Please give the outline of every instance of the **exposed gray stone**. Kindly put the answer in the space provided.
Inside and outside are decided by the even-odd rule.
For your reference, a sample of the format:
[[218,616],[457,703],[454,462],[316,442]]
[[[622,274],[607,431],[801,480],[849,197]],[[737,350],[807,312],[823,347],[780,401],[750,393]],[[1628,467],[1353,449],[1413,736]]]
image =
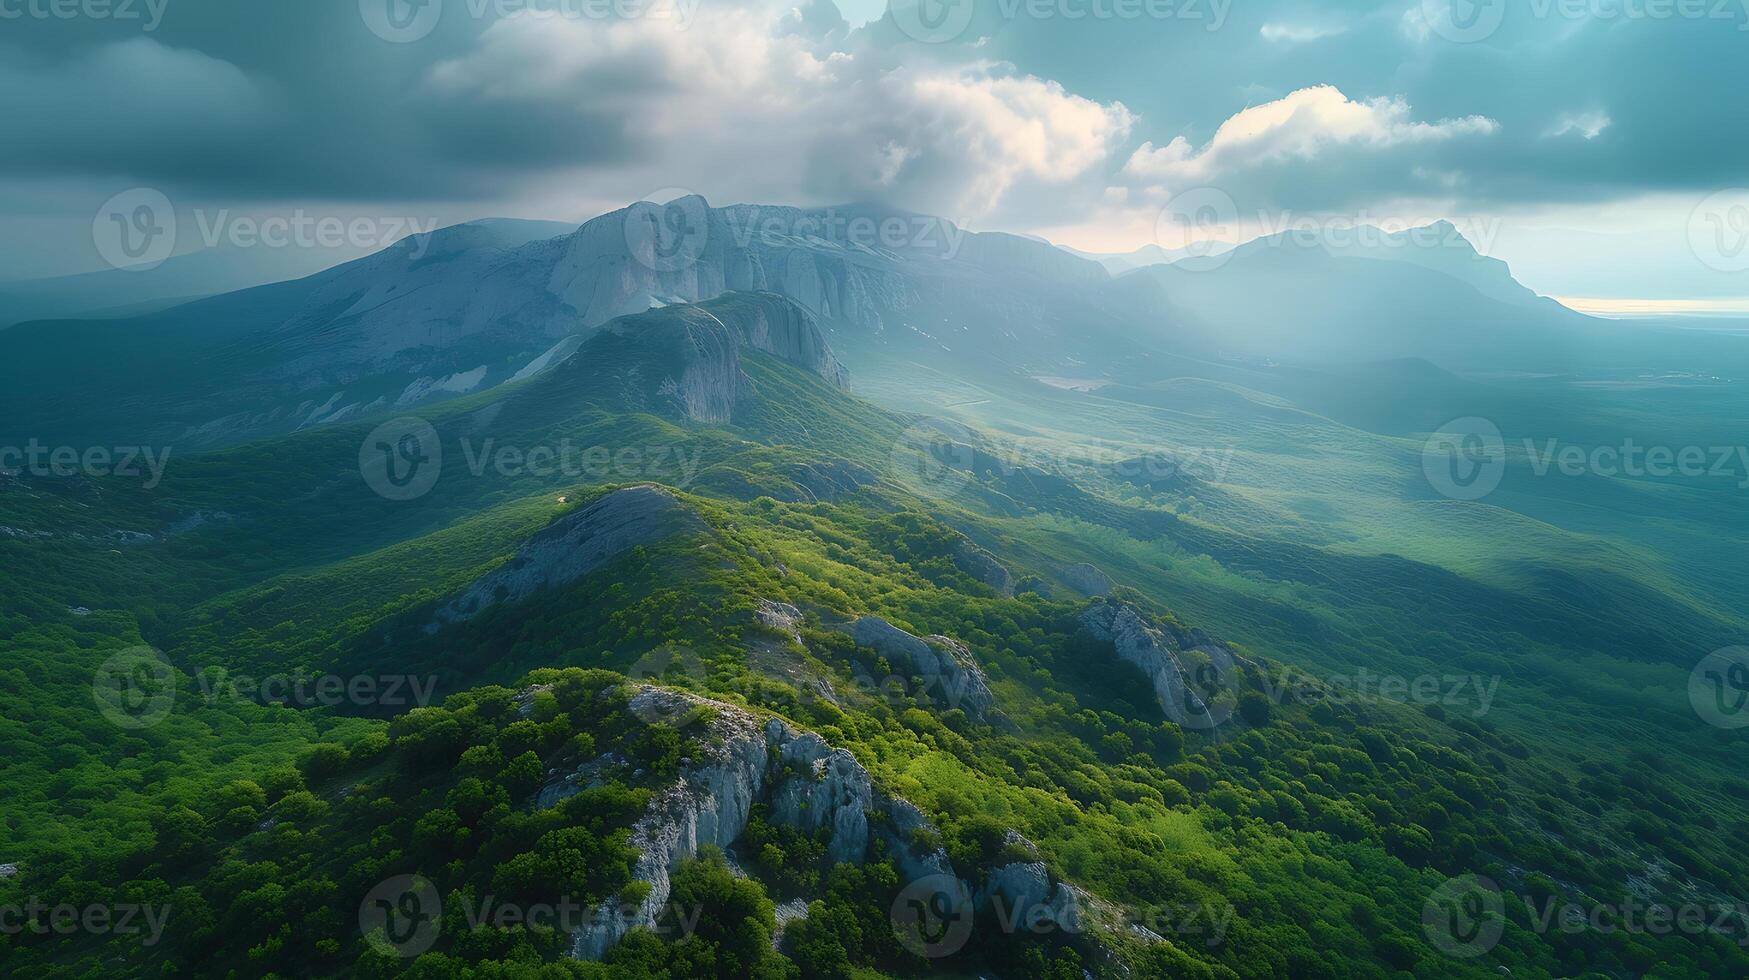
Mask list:
[[1115,603],[1097,603],[1083,613],[1080,620],[1084,629],[1097,640],[1111,643],[1119,658],[1137,667],[1149,678],[1159,702],[1167,717],[1184,727],[1209,728],[1210,711],[1201,697],[1184,682],[1185,671],[1178,657],[1179,647],[1171,636],[1151,626],[1130,605]]
[[801,611],[795,605],[760,599],[755,614],[760,623],[772,629],[792,634],[801,623],[803,618]]
[[731,705],[661,688],[642,685],[633,696],[629,709],[644,718],[680,717],[701,704],[712,709],[705,746],[674,783],[662,790],[633,828],[631,843],[640,853],[632,877],[650,885],[645,899],[627,916],[616,899],[598,905],[589,924],[574,935],[572,956],[597,960],[633,928],[652,926],[670,897],[672,871],[706,844],[726,849],[744,831],[754,803],[766,803],[772,821],[810,834],[828,830],[828,854],[833,861],[860,862],[867,859],[872,839],[882,839],[886,851],[907,874],[952,873],[944,851],[919,849],[913,832],[927,825],[914,806],[876,790],[868,773],[847,750],[833,748],[816,734],[795,729],[777,717],[761,723],[752,713]]
[[646,485],[618,490],[566,516],[528,539],[512,559],[484,576],[460,594],[439,607],[427,630],[433,632],[445,625],[468,621],[493,604],[522,601],[540,590],[572,583],[632,547],[657,541],[688,530],[703,529],[704,524],[664,488]]
[[968,540],[961,540],[956,546],[954,554],[955,565],[962,571],[1003,595],[1012,594],[1013,582],[1010,572],[991,554]]
[[930,687],[930,693],[950,706],[963,708],[969,714],[982,718],[994,701],[985,676],[968,649],[956,640],[938,635],[921,638],[908,633],[880,618],[871,616],[859,619],[851,626],[850,635],[858,645],[868,647],[887,659],[894,669],[921,677]]
[[1112,581],[1099,567],[1086,563],[1076,563],[1064,566],[1059,570],[1063,581],[1071,587],[1088,596],[1102,596],[1110,593],[1114,586]]

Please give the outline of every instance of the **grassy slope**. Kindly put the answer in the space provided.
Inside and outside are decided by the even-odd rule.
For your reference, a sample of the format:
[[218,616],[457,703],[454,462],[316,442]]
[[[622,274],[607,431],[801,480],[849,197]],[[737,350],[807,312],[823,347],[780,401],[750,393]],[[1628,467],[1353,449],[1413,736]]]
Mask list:
[[[497,434],[507,443],[681,444],[704,455],[695,507],[711,525],[706,557],[657,548],[504,618],[409,653],[451,685],[513,683],[531,666],[628,666],[655,645],[679,640],[701,650],[709,676],[675,680],[792,715],[851,747],[889,786],[912,797],[950,830],[981,813],[1023,828],[1062,874],[1120,902],[1231,901],[1241,914],[1235,939],[1191,954],[1250,976],[1291,972],[1287,952],[1311,948],[1353,962],[1348,975],[1377,975],[1387,961],[1445,972],[1459,967],[1414,944],[1422,898],[1456,857],[1384,833],[1412,822],[1428,789],[1465,771],[1501,785],[1489,806],[1455,806],[1463,825],[1490,828],[1471,864],[1499,871],[1521,823],[1556,829],[1558,844],[1530,846],[1518,862],[1562,878],[1587,871],[1577,853],[1602,841],[1616,854],[1595,876],[1608,883],[1646,850],[1619,829],[1633,806],[1613,806],[1598,819],[1564,805],[1574,741],[1534,731],[1529,695],[1502,693],[1499,734],[1439,723],[1388,703],[1330,716],[1289,704],[1256,743],[1191,737],[1184,760],[1167,744],[1151,744],[1159,710],[1132,700],[1136,680],[1085,669],[1068,592],[1044,586],[1055,598],[995,596],[952,567],[950,525],[996,551],[1014,572],[1050,581],[1060,560],[1093,559],[1120,581],[1269,657],[1317,668],[1362,662],[1403,671],[1493,652],[1466,636],[1432,659],[1412,653],[1426,637],[1403,598],[1427,587],[1406,581],[1397,596],[1332,585],[1378,542],[1357,534],[1277,569],[1262,538],[1250,564],[1210,559],[1182,541],[1243,556],[1241,533],[1176,495],[1129,494],[1130,505],[1065,493],[1028,499],[1010,480],[959,502],[918,499],[890,485],[840,503],[797,504],[751,498],[793,492],[797,467],[842,455],[880,474],[905,421],[833,396],[819,383],[757,356],[747,358],[761,394],[730,431],[683,428],[653,417],[620,417],[535,382],[517,389],[493,415],[489,397],[448,406],[433,420],[446,436]],[[588,499],[596,479],[470,476],[459,453],[447,455],[437,490],[413,506],[380,501],[347,468],[368,425],[337,428],[191,460],[154,495],[118,488],[98,506],[72,498],[5,499],[12,526],[156,527],[193,509],[226,508],[239,519],[127,551],[102,543],[1,541],[31,652],[33,701],[80,713],[91,744],[88,676],[98,655],[145,637],[182,667],[359,669],[373,654],[372,627],[468,582],[553,516]],[[30,791],[0,804],[25,862],[105,826],[151,827],[117,819],[118,801],[81,814],[69,799],[127,800],[123,786],[150,788],[192,759],[213,759],[169,789],[183,803],[243,771],[270,769],[312,741],[356,742],[374,722],[182,697],[172,721],[119,750],[159,768],[103,775],[94,763],[57,785],[52,760],[8,769]],[[857,654],[824,626],[843,617],[876,612],[918,632],[947,632],[969,643],[989,671],[1012,729],[977,726],[867,699],[839,709],[800,699],[748,669],[746,611],[757,597],[795,601],[811,612],[808,665],[848,691]],[[1360,454],[1346,467],[1300,449],[1317,420],[1271,408],[1234,464],[1228,506],[1278,507],[1259,475],[1290,460],[1301,466],[1301,514],[1285,523],[1341,527],[1355,516],[1339,499],[1401,480],[1390,465]],[[1557,644],[1520,644],[1508,669],[1549,671],[1530,692],[1578,682],[1574,663]],[[1612,687],[1573,690],[1572,709],[1553,713],[1567,727],[1591,711],[1590,737],[1629,740],[1620,721],[1597,722],[1595,710],[1633,692]],[[1515,934],[1499,956],[1520,975],[1559,975],[1565,952]],[[1652,791],[1721,811],[1719,795],[1678,774]],[[1006,416],[1007,429],[1054,442],[1067,430],[1040,425],[1049,406]],[[1110,429],[1113,454],[1190,444]],[[1173,420],[1191,433],[1215,434],[1233,418],[1185,408]],[[75,624],[61,609],[94,594],[106,599],[100,612]],[[1358,732],[1374,728],[1394,734],[1365,764]],[[1677,830],[1680,844],[1717,863],[1733,856]],[[48,754],[33,725],[9,733]],[[1313,764],[1332,743],[1352,754]],[[1410,745],[1433,766],[1395,755]],[[1317,812],[1296,815],[1282,792]],[[1376,948],[1367,935],[1411,945]]]

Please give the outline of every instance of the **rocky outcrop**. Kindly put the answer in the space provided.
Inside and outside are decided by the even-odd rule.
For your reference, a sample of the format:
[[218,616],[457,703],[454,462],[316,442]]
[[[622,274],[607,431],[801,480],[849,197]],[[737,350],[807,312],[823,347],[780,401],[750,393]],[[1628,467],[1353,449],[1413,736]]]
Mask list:
[[522,601],[540,590],[572,583],[634,546],[652,543],[682,532],[704,529],[705,525],[668,490],[646,484],[615,491],[557,521],[525,541],[515,556],[439,607],[427,629],[431,633],[446,625],[470,620],[490,605]]
[[[839,387],[845,386],[846,373],[833,355],[812,316],[792,301],[778,295],[732,293],[705,303],[675,305],[618,318],[605,325],[548,378],[549,384],[610,399],[617,407],[669,415],[696,422],[721,425],[730,421],[740,400],[753,389],[741,363],[743,350],[754,349],[780,358]],[[550,387],[542,385],[527,396],[534,399],[549,398]]]
[[975,717],[983,717],[993,705],[993,697],[984,674],[967,648],[954,639],[938,635],[921,638],[908,633],[877,617],[863,617],[851,625],[850,634],[858,645],[870,648],[887,660],[894,670],[923,678],[932,698],[951,707],[959,707]]
[[919,848],[915,831],[928,825],[913,805],[875,789],[869,774],[846,749],[834,749],[816,734],[797,730],[776,717],[764,722],[741,708],[683,693],[644,685],[633,696],[630,709],[641,718],[677,718],[702,705],[711,709],[708,736],[675,783],[661,791],[632,829],[631,845],[640,852],[632,877],[650,886],[643,900],[627,911],[617,899],[603,902],[573,939],[572,956],[597,960],[633,928],[653,926],[669,899],[672,871],[706,845],[728,848],[745,830],[754,803],[766,803],[772,821],[811,835],[825,833],[829,859],[840,863],[866,861],[876,840],[904,874],[915,877],[952,872],[944,850]]
[[1120,603],[1098,603],[1086,610],[1079,619],[1083,629],[1097,640],[1111,644],[1119,658],[1141,670],[1149,679],[1162,709],[1171,720],[1185,728],[1209,729],[1225,721],[1228,713],[1212,708],[1186,681],[1186,674],[1179,657],[1180,647],[1175,638],[1152,626],[1130,606]]
[[1009,571],[991,554],[970,541],[962,539],[955,547],[953,558],[955,565],[962,571],[1003,595],[1012,594],[1013,580]]
[[758,622],[767,627],[784,633],[793,635],[803,619],[803,614],[796,606],[764,599],[760,599],[755,610],[755,616]]
[[1063,881],[1052,882],[1047,866],[1041,861],[1011,863],[993,869],[974,898],[975,908],[980,911],[990,908],[999,919],[1016,923],[1022,928],[1037,931],[1042,925],[1069,935],[1081,934],[1089,925],[1083,920],[1086,907],[1086,893]]
[[1114,583],[1103,571],[1096,566],[1086,563],[1076,563],[1063,566],[1059,572],[1061,579],[1072,588],[1090,597],[1106,595],[1113,589]]
[[697,308],[713,315],[734,332],[741,344],[781,358],[816,375],[840,388],[847,386],[848,374],[830,349],[813,314],[792,299],[770,292],[733,293],[711,302],[697,304]]
[[581,373],[582,379],[561,375],[561,383],[570,382],[612,400],[618,407],[673,416],[696,423],[721,424],[728,422],[747,387],[736,336],[715,318],[684,307],[624,317],[608,324],[573,356],[574,374]]

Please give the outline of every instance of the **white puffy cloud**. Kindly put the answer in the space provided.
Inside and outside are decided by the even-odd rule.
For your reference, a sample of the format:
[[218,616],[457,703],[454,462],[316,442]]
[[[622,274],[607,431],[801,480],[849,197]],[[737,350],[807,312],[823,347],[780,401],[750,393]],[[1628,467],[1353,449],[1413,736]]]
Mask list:
[[796,31],[797,19],[762,8],[703,8],[688,30],[653,18],[595,22],[513,15],[493,24],[470,53],[433,65],[423,81],[428,95],[461,112],[541,118],[552,124],[620,131],[661,160],[663,184],[770,200],[795,200],[799,191],[827,198],[893,195],[915,207],[945,209],[957,217],[974,218],[992,211],[1020,184],[1060,185],[1091,174],[1102,182],[1134,119],[1122,103],[1101,103],[1069,93],[1061,85],[995,64],[891,64],[875,48],[840,49]]
[[1459,137],[1492,134],[1499,128],[1493,120],[1475,115],[1432,122],[1414,121],[1408,104],[1398,97],[1353,101],[1332,85],[1303,88],[1275,101],[1245,109],[1224,121],[1208,144],[1196,149],[1181,135],[1162,148],[1146,142],[1133,153],[1124,167],[1126,177],[1170,185],[1206,183],[1264,165],[1289,161],[1312,161],[1338,150],[1380,151],[1408,145],[1435,143]]

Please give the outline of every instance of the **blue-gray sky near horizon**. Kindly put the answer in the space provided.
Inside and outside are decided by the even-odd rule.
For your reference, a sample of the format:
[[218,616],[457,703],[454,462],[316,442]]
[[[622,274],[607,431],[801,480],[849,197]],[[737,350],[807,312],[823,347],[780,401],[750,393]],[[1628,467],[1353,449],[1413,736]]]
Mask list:
[[1562,296],[1714,300],[1749,297],[1749,292],[1749,0],[892,0],[594,0],[0,0],[0,280],[100,268],[91,221],[110,196],[137,186],[161,190],[181,214],[178,252],[223,238],[227,222],[299,214],[422,224],[497,215],[580,220],[641,197],[696,190],[717,203],[881,201],[979,228],[1028,232],[1091,251],[1120,251],[1205,237],[1240,239],[1288,227],[1420,223],[1446,217],[1538,291]]

